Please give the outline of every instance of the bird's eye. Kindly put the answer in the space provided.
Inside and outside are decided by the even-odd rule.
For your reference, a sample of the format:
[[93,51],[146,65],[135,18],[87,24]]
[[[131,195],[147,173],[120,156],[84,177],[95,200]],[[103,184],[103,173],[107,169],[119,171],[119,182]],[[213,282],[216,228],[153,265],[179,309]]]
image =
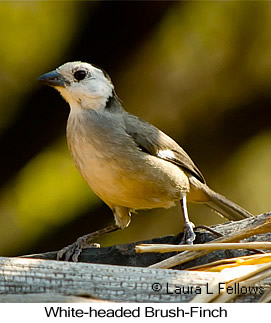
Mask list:
[[83,70],[79,70],[75,72],[74,75],[75,79],[79,81],[84,79],[86,76],[86,72]]

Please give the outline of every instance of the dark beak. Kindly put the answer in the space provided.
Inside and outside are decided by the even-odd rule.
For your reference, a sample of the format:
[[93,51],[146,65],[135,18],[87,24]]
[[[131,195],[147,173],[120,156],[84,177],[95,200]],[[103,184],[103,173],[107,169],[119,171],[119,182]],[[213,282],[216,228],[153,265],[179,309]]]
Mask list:
[[55,70],[50,72],[49,72],[40,76],[37,80],[46,85],[54,87],[64,87],[67,82],[65,81],[64,77]]

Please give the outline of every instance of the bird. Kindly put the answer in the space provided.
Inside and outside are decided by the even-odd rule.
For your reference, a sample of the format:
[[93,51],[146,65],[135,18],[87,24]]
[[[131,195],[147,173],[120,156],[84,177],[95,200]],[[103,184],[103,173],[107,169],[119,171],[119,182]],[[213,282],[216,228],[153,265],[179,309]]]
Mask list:
[[188,215],[187,202],[203,203],[223,216],[230,220],[239,220],[253,216],[248,211],[213,190],[207,185],[203,175],[183,148],[170,137],[153,125],[126,111],[117,95],[110,77],[103,69],[93,64],[79,61],[66,63],[38,78],[40,82],[56,89],[70,106],[70,112],[67,123],[66,134],[68,146],[77,169],[92,190],[109,206],[113,213],[115,224],[79,238],[72,244],[58,251],[57,259],[65,258],[77,261],[82,249],[89,246],[94,237],[110,232],[126,228],[131,220],[131,214],[137,210],[159,208],[170,208],[180,201],[184,225],[183,243],[192,244],[195,239],[195,234]]

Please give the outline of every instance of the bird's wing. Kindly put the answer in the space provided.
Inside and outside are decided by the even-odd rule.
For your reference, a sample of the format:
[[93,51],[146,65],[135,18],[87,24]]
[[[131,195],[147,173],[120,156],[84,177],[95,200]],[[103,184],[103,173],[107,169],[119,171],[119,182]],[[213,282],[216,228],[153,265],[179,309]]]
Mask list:
[[133,115],[127,113],[125,116],[125,122],[126,130],[127,134],[131,136],[134,141],[141,150],[152,155],[170,162],[185,169],[203,183],[205,183],[205,179],[199,170],[195,165],[187,153],[172,139],[164,133],[154,126],[149,123],[144,121]]

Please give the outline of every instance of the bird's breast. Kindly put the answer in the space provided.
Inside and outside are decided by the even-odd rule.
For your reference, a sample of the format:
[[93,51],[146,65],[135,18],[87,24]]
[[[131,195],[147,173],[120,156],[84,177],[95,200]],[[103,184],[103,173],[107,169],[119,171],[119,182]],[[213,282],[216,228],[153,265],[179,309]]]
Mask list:
[[[68,145],[74,161],[77,168],[85,180],[95,193],[109,205],[118,205],[136,209],[140,209],[160,207],[168,207],[172,206],[174,201],[178,200],[188,191],[189,187],[188,179],[184,172],[178,167],[168,162],[151,155],[142,152],[129,141],[125,142],[125,134],[117,133],[110,128],[106,134],[100,129],[94,127],[91,131],[84,129],[82,125],[70,122],[67,128],[67,135]],[[121,143],[118,136],[122,136],[123,140]]]

